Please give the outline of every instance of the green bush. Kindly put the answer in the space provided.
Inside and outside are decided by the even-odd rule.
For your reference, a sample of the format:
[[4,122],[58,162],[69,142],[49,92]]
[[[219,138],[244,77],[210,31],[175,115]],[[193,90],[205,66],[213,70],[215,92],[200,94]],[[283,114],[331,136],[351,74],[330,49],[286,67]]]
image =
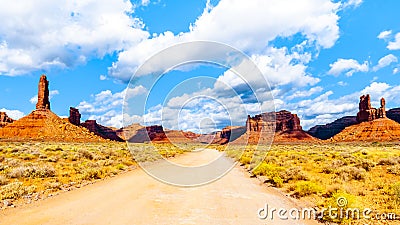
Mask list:
[[283,169],[274,165],[269,164],[265,162],[263,162],[251,171],[254,175],[265,176],[266,176],[271,179],[275,176],[279,175],[280,171],[281,173]]
[[316,194],[322,192],[323,189],[315,183],[311,181],[300,181],[296,184],[294,192],[295,191],[293,195],[296,197],[301,197],[308,196],[314,194]]

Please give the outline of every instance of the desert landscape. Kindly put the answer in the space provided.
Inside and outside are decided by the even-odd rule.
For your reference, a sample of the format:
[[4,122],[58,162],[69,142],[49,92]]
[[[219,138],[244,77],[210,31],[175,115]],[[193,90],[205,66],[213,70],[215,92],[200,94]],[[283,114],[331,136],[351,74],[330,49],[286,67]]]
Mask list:
[[[226,127],[220,132],[205,134],[171,130],[164,131],[161,125],[143,126],[136,124],[121,128],[104,127],[92,119],[81,123],[79,110],[71,107],[69,118],[61,118],[51,112],[47,77],[42,74],[38,86],[38,99],[35,110],[19,120],[14,120],[2,112],[0,134],[1,164],[0,189],[2,224],[16,223],[21,224],[97,224],[108,220],[121,223],[147,224],[154,219],[151,215],[158,202],[171,201],[178,205],[183,203],[209,217],[197,217],[195,213],[181,214],[174,211],[172,206],[162,209],[170,212],[164,215],[157,213],[157,218],[162,217],[166,225],[177,221],[201,223],[252,223],[263,222],[256,217],[250,218],[256,210],[254,202],[273,201],[276,207],[281,206],[322,208],[337,205],[336,198],[345,197],[348,202],[345,208],[372,208],[374,213],[389,213],[400,214],[398,206],[400,199],[400,149],[399,145],[400,137],[399,108],[386,111],[383,97],[379,108],[372,108],[369,95],[360,96],[359,111],[356,116],[339,119],[329,124],[313,127],[307,132],[302,130],[299,117],[287,111],[271,112],[248,117],[243,127]],[[192,194],[204,200],[204,204],[196,205],[177,201],[186,195],[185,188],[171,187],[161,184],[141,172],[138,163],[154,162],[155,166],[160,159],[165,158],[190,166],[208,162],[221,154],[240,163],[229,174],[212,184],[196,188]],[[96,198],[113,193],[119,186],[132,189],[119,190],[121,198],[137,198],[128,196],[144,190],[148,199],[133,200],[123,204],[131,205],[133,212],[147,215],[140,220],[126,215],[124,211],[115,212],[115,217],[103,218],[101,209],[86,213],[84,217],[80,216],[85,207],[91,211],[99,203]],[[215,213],[206,211],[207,204],[215,205],[213,195],[227,193],[227,205],[220,205]],[[332,219],[326,216],[314,222],[329,223],[364,222],[367,220]],[[242,208],[232,210],[227,206],[249,204],[249,212],[244,212]],[[158,154],[151,154],[144,149],[156,146]],[[228,219],[220,216],[221,210],[228,210]],[[271,134],[274,140],[271,146],[266,145],[265,139],[271,138]],[[160,191],[157,195],[165,195],[170,197],[155,197],[150,191]],[[72,199],[80,205],[64,205]],[[73,209],[64,207],[73,207],[75,211],[68,214],[59,214]],[[261,164],[254,164],[257,157],[261,158]],[[187,145],[185,149],[178,147],[178,143]],[[144,154],[132,154],[132,147],[136,151]],[[136,186],[142,182],[150,187]],[[313,220],[305,220],[305,224],[312,224]],[[60,212],[53,212],[58,207]],[[280,221],[270,221],[276,224]]]
[[0,12],[0,224],[33,225],[96,225],[100,224],[153,225],[243,225],[269,224],[276,225],[363,225],[400,224],[400,13],[400,1],[346,0],[210,0],[188,1],[162,0],[91,0],[81,1],[23,0],[16,2],[3,2]]

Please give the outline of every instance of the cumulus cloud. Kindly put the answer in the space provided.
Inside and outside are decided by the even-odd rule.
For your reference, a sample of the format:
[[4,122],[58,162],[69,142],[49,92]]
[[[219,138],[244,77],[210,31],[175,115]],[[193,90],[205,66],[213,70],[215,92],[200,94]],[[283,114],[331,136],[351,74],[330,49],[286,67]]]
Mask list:
[[356,72],[368,72],[369,68],[369,64],[367,60],[363,62],[365,63],[361,64],[356,60],[352,59],[341,59],[341,58],[332,64],[330,64],[330,69],[327,73],[336,76],[340,75],[341,73],[346,72],[346,76],[351,76]]
[[[49,99],[51,100],[54,96],[59,94],[59,91],[57,90],[53,90],[49,91]],[[33,96],[30,100],[29,100],[31,104],[36,104],[38,100],[38,95]]]
[[33,2],[24,2],[24,4],[10,4],[0,9],[0,20],[3,24],[0,28],[0,74],[11,75],[25,74],[37,70],[47,70],[54,67],[63,68],[68,68],[87,62],[90,58],[100,57],[118,51],[149,37],[149,33],[143,30],[143,23],[138,19],[131,16],[134,11],[134,7],[129,1],[119,0],[113,1],[111,5],[107,0],[70,1],[58,2],[48,0],[41,0]]
[[[180,33],[176,35],[167,31],[152,38],[144,40],[136,45],[132,45],[119,53],[117,62],[113,63],[109,70],[110,75],[124,80],[128,80],[142,63],[152,55],[169,46],[180,42],[195,40],[209,40],[221,42],[229,44],[251,55],[258,55],[268,47],[268,42],[273,40],[277,37],[290,37],[296,34],[300,33],[307,39],[308,43],[314,44],[315,48],[331,48],[339,37],[339,29],[337,24],[339,18],[336,13],[340,4],[325,0],[290,1],[286,0],[258,0],[249,2],[236,0],[222,0],[214,7],[207,6],[201,16],[190,26],[190,31],[185,33]],[[289,3],[294,10],[288,10]]]
[[380,39],[386,39],[390,37],[392,33],[392,30],[384,30],[386,31],[382,31],[377,37]]
[[[77,107],[82,115],[88,119],[94,119],[102,124],[107,126],[120,127],[123,125],[122,106],[124,102],[124,98],[129,98],[141,95],[147,92],[147,89],[140,85],[132,87],[129,87],[119,92],[114,93],[110,90],[105,90],[92,96],[90,100],[80,102]],[[127,116],[124,118],[129,119],[128,122],[140,122],[141,117],[137,116]]]
[[316,93],[322,92],[323,88],[319,86],[316,87],[310,88],[309,90],[299,91],[297,91],[291,95],[286,98],[287,100],[291,100],[297,98],[309,97],[310,96]]
[[13,110],[2,108],[1,110],[0,108],[0,112],[6,112],[7,115],[11,118],[15,120],[17,120],[25,116],[26,115],[22,112],[18,110]]
[[377,71],[382,68],[386,67],[395,62],[398,62],[398,58],[392,54],[388,54],[390,55],[387,55],[383,57],[379,60],[377,65],[373,67],[373,71]]

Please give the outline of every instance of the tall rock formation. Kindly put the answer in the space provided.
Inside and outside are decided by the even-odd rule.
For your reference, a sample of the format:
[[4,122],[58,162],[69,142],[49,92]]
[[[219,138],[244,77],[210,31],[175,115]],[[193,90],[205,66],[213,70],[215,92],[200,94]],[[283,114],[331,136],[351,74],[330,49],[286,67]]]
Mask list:
[[49,89],[48,87],[49,83],[46,76],[44,75],[43,74],[40,78],[38,86],[38,100],[36,106],[36,110],[50,110],[49,93]]
[[0,128],[5,126],[9,124],[14,122],[14,120],[7,115],[6,112],[0,112]]
[[362,122],[368,121],[372,121],[379,118],[386,118],[386,114],[385,107],[386,103],[384,98],[381,99],[381,107],[377,109],[371,107],[370,96],[369,94],[365,95],[360,96],[359,108],[359,112],[357,114],[357,122],[361,123]]
[[272,140],[275,142],[279,142],[283,143],[288,142],[309,141],[312,142],[317,140],[307,133],[303,131],[301,126],[299,117],[297,115],[285,110],[277,112],[272,112],[264,113],[254,116],[255,117],[248,116],[246,123],[246,133],[241,136],[232,142],[235,144],[270,144]]
[[81,114],[80,114],[78,109],[71,107],[70,106],[69,116],[68,121],[69,119],[69,122],[75,125],[79,126],[80,124]]
[[247,132],[259,132],[263,130],[270,130],[274,128],[276,132],[295,131],[302,131],[302,128],[300,124],[300,120],[297,115],[298,114],[293,114],[285,110],[277,112],[272,112],[264,113],[257,115],[253,117],[248,116],[246,123]]

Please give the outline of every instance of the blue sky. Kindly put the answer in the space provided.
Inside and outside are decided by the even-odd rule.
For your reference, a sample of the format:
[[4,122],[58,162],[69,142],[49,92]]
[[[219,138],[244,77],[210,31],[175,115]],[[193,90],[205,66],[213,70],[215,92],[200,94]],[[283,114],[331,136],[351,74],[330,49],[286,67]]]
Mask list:
[[[189,41],[204,40],[225,43],[247,54],[259,68],[270,85],[276,110],[286,109],[298,114],[304,129],[320,124],[324,124],[346,115],[356,115],[359,95],[367,93],[371,94],[373,106],[379,107],[378,99],[385,96],[388,108],[400,107],[400,61],[400,26],[399,1],[345,0],[341,1],[317,0],[265,0],[243,1],[236,0],[200,1],[145,0],[141,1],[107,0],[91,0],[62,2],[39,0],[34,3],[27,1],[23,4],[8,4],[0,9],[1,28],[0,33],[0,109],[16,119],[28,114],[34,109],[38,81],[41,74],[45,73],[50,81],[52,111],[61,116],[68,116],[69,106],[79,107],[84,119],[95,119],[104,125],[120,127],[124,124],[136,122],[159,123],[170,129],[181,129],[199,132],[209,132],[227,125],[243,125],[247,115],[269,110],[271,106],[269,99],[263,97],[265,89],[254,90],[261,97],[256,103],[242,84],[258,85],[256,80],[242,81],[230,69],[208,64],[176,68],[166,73],[151,90],[146,85],[146,76],[142,77],[127,89],[128,82],[139,66],[156,53],[170,46]],[[150,93],[145,110],[142,114],[134,110],[123,117],[122,107],[126,94],[133,98],[130,108],[135,108],[135,97],[138,102],[146,98],[146,93]],[[238,93],[224,92],[220,84],[228,85]],[[209,99],[195,98],[206,95]],[[195,54],[190,51],[179,54]],[[226,109],[233,109],[229,115]]]

